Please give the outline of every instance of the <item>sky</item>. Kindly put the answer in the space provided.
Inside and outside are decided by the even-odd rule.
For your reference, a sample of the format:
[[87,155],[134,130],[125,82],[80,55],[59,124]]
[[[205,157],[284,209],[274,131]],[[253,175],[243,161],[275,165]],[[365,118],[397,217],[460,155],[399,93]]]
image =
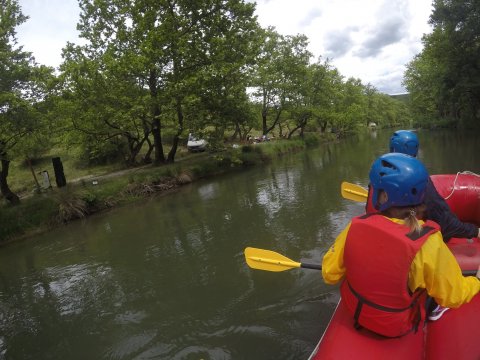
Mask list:
[[[432,8],[430,0],[257,0],[256,13],[261,27],[273,26],[282,35],[290,35],[305,34],[309,40],[309,50],[314,56],[314,61],[321,57],[323,61],[328,58],[331,64],[346,78],[350,77],[359,78],[363,84],[371,84],[379,91],[389,94],[405,93],[405,89],[402,85],[402,78],[407,65],[422,49],[421,37],[431,31],[428,21]],[[57,68],[62,61],[61,51],[67,42],[81,43],[76,28],[80,10],[76,0],[19,0],[23,14],[29,16],[29,20],[17,29],[18,42],[28,51],[32,52],[37,62]]]

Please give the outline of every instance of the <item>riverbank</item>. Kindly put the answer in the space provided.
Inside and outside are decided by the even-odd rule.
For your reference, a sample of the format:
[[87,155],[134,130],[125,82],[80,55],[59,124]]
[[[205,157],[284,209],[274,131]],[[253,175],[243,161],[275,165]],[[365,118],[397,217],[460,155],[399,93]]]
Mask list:
[[84,218],[100,212],[139,201],[147,197],[167,194],[182,186],[207,177],[218,175],[233,171],[239,171],[246,167],[262,164],[287,153],[300,151],[308,147],[331,141],[332,137],[328,134],[324,136],[309,136],[307,140],[278,140],[265,143],[241,146],[214,153],[201,153],[195,156],[177,163],[161,166],[147,166],[125,170],[100,176],[91,176],[69,183],[65,188],[51,188],[46,191],[24,199],[16,206],[4,206],[0,208],[1,223],[0,232],[0,245],[27,238],[73,221]]

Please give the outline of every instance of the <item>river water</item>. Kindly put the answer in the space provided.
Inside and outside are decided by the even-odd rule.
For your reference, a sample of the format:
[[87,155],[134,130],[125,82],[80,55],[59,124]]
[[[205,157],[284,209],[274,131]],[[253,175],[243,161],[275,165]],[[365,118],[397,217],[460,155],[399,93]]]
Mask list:
[[[340,198],[340,183],[345,180],[366,186],[369,168],[375,157],[387,151],[390,131],[378,131],[281,158],[263,167],[257,167],[188,185],[173,194],[157,197],[73,223],[46,234],[0,248],[0,359],[249,359],[306,359],[321,336],[339,298],[338,288],[325,285],[318,270],[294,269],[277,273],[250,269],[245,263],[244,249],[249,246],[276,251],[296,261],[320,263],[323,254],[349,220],[363,211],[363,205]],[[421,150],[419,156],[432,174],[467,170],[480,173],[480,142],[474,133],[439,132],[420,132]]]

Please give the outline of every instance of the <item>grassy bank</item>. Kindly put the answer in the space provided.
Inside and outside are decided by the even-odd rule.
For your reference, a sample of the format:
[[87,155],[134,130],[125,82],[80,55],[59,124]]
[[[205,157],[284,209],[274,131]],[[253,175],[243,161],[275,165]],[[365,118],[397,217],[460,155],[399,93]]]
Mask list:
[[25,238],[70,222],[114,207],[121,206],[137,201],[149,196],[168,193],[181,186],[199,179],[241,169],[247,166],[253,166],[267,162],[286,153],[300,151],[307,147],[316,145],[330,139],[310,136],[305,140],[281,140],[253,145],[246,145],[215,153],[204,153],[184,159],[174,164],[162,166],[147,166],[140,168],[130,169],[97,176],[93,175],[87,179],[68,183],[66,187],[60,188],[53,187],[44,192],[23,198],[19,206],[9,206],[5,204],[0,207],[0,244],[5,244],[14,240]]

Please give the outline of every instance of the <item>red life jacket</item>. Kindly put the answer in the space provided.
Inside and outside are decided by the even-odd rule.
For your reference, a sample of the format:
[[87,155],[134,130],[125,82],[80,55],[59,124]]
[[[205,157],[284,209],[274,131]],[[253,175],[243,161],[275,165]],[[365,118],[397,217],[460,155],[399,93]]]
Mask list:
[[418,234],[409,235],[409,229],[404,225],[396,223],[380,215],[373,214],[359,217],[353,219],[346,239],[344,254],[344,262],[346,269],[346,275],[341,287],[341,296],[347,307],[354,317],[356,327],[364,327],[376,333],[389,337],[401,336],[416,329],[421,320],[425,318],[424,302],[426,295],[424,290],[420,289],[413,293],[408,288],[409,271],[413,260],[418,251],[431,234],[439,230],[438,224],[428,221],[424,224],[422,231]]

